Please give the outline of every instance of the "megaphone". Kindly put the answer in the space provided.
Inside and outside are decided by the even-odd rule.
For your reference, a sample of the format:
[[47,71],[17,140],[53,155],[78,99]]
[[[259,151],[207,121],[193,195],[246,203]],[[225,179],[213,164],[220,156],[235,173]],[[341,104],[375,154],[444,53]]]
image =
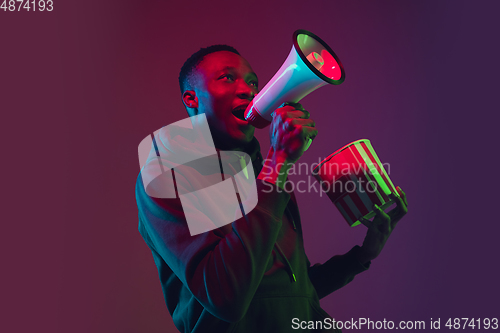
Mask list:
[[247,108],[244,115],[246,120],[252,125],[257,128],[263,128],[269,125],[272,120],[272,114],[276,108],[285,102],[297,102],[310,93],[320,87],[329,84],[337,85],[342,83],[345,78],[345,73],[342,65],[339,59],[333,51],[324,41],[314,34],[305,30],[296,30],[293,35],[293,46],[287,58],[279,70],[258,94],[254,98]]

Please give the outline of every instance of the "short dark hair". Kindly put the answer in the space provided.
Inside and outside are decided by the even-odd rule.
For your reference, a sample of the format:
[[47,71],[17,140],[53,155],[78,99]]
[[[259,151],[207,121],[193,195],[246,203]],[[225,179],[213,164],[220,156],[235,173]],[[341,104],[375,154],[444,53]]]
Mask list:
[[218,45],[213,45],[203,48],[193,54],[186,60],[181,69],[179,76],[179,83],[181,91],[181,95],[186,90],[192,88],[191,78],[195,68],[203,59],[208,54],[220,51],[227,51],[232,52],[238,55],[241,55],[236,49],[228,45],[222,44],[216,44]]

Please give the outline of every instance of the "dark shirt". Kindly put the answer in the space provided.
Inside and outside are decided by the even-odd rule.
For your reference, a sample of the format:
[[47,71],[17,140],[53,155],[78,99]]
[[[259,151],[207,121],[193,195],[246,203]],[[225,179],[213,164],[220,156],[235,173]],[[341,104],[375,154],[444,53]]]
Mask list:
[[[136,196],[139,212],[139,231],[152,252],[158,271],[167,307],[177,328],[182,332],[301,332],[292,328],[292,319],[297,318],[301,321],[322,321],[330,316],[320,307],[319,300],[353,280],[354,276],[369,268],[356,260],[357,245],[346,254],[333,257],[325,263],[311,266],[304,249],[300,215],[294,194],[285,192],[272,183],[256,179],[258,205],[244,217],[217,229],[192,236],[189,231],[180,199],[161,199],[149,197],[145,192],[140,175],[136,184]],[[255,138],[245,151],[251,157],[256,177],[263,165],[258,142]],[[190,180],[176,174],[176,186],[189,192]],[[192,169],[186,174],[196,174],[198,170]],[[217,198],[207,198],[215,205]]]

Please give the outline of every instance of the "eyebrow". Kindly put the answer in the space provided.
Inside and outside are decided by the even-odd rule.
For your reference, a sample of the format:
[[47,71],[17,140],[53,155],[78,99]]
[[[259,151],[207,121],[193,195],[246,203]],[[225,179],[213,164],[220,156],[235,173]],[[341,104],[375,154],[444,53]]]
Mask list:
[[[236,69],[236,67],[234,67],[230,66],[226,66],[219,71],[232,70]],[[249,72],[249,74],[253,74],[258,80],[258,77],[256,73],[252,71],[253,72]]]

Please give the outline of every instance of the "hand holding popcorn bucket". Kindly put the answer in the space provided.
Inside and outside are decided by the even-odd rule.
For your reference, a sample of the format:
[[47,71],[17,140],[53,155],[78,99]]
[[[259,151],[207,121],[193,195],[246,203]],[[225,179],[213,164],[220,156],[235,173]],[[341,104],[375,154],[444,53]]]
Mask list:
[[319,182],[323,190],[335,205],[350,226],[361,225],[360,218],[370,219],[375,215],[374,204],[378,205],[383,211],[395,203],[390,197],[391,193],[396,197],[400,196],[374,150],[369,140],[362,139],[353,142],[336,151],[321,162],[313,171],[313,175]]

